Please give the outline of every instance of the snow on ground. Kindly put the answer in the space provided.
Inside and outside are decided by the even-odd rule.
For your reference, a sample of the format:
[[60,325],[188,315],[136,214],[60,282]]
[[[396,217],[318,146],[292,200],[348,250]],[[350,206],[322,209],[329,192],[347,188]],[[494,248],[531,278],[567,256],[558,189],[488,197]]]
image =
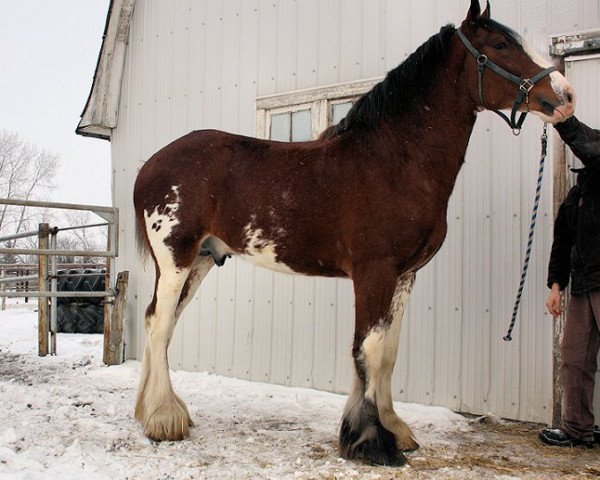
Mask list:
[[504,422],[480,423],[442,408],[396,403],[396,410],[414,430],[422,449],[408,455],[410,465],[400,468],[375,467],[347,461],[338,457],[336,436],[346,397],[312,390],[247,382],[203,373],[172,372],[174,388],[187,403],[195,423],[189,439],[181,442],[153,442],[144,437],[141,427],[132,417],[140,366],[139,362],[129,361],[120,366],[107,367],[102,364],[102,335],[59,334],[57,344],[58,356],[37,357],[37,315],[31,305],[14,305],[0,313],[0,480],[82,479],[91,480],[144,479],[333,479],[448,478],[452,479],[591,478],[599,474],[600,457],[596,451],[572,450],[566,453],[542,446],[535,439],[535,428]]

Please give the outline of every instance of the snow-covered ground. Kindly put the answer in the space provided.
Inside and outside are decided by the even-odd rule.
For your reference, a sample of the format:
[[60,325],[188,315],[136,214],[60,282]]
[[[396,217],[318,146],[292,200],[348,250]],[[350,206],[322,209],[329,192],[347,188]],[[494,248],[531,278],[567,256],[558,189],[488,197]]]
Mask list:
[[195,423],[189,439],[181,442],[153,442],[144,437],[141,426],[132,418],[140,363],[130,360],[121,366],[106,367],[101,362],[102,339],[100,335],[58,334],[58,356],[37,357],[37,315],[31,306],[12,304],[6,311],[0,312],[0,479],[116,480],[121,479],[355,479],[428,478],[474,479],[551,478],[592,478],[600,473],[600,449],[564,451],[541,446],[535,438],[535,427],[505,422],[480,423],[442,408],[396,403],[396,409],[414,430],[422,449],[408,455],[410,465],[400,468],[373,467],[343,460],[337,454],[336,435],[345,397],[312,390],[253,383],[202,373],[172,372],[175,389],[187,403]]

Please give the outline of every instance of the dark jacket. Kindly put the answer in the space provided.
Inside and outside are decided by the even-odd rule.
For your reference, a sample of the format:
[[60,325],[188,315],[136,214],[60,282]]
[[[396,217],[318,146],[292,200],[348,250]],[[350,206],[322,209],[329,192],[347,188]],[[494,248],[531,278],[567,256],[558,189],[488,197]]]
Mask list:
[[592,129],[573,117],[555,127],[562,139],[582,162],[586,168],[579,170],[577,183],[568,193],[559,209],[554,228],[554,237],[548,271],[548,288],[555,282],[560,285],[561,290],[565,288],[571,279],[571,294],[577,296],[600,288],[600,131]]

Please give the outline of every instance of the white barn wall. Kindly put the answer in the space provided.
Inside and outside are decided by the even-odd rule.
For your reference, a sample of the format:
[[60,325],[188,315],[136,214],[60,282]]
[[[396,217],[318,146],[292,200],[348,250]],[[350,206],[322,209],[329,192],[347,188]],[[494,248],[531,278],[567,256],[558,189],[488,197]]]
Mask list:
[[[145,339],[143,313],[151,298],[154,274],[150,261],[142,268],[134,246],[134,221],[131,194],[137,170],[157,149],[193,129],[217,128],[249,135],[255,134],[255,97],[385,75],[446,22],[460,23],[468,7],[468,1],[378,0],[253,0],[195,1],[137,0],[133,16],[123,82],[118,127],[112,131],[115,206],[121,209],[120,253],[116,268],[131,270],[128,316],[128,356],[141,359]],[[405,318],[393,387],[396,399],[447,406],[455,410],[495,413],[507,417],[547,422],[551,417],[552,365],[552,321],[544,311],[546,266],[551,240],[551,170],[547,169],[532,261],[514,342],[501,341],[512,312],[535,187],[541,123],[530,118],[521,137],[515,139],[502,121],[489,112],[480,115],[448,212],[448,239],[434,261],[418,274],[415,289]],[[350,351],[353,332],[353,297],[351,281],[298,277],[275,273],[232,259],[221,269],[214,268],[181,318],[170,348],[170,362],[173,369],[204,370],[248,379],[347,392],[353,379]],[[595,1],[553,0],[520,2],[493,0],[493,17],[516,28],[545,52],[549,34],[598,27],[600,23]]]

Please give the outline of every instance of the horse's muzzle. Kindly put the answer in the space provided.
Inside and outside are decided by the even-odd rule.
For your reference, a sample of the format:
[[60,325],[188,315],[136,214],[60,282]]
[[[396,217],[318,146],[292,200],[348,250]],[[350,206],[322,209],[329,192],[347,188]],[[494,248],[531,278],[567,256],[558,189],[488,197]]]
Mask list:
[[560,84],[557,94],[561,103],[555,107],[552,116],[552,123],[559,123],[573,116],[575,112],[576,98],[575,88],[564,78],[564,83]]
[[554,124],[559,123],[573,116],[575,112],[576,95],[574,89],[568,81],[563,76],[563,82],[554,88],[556,97],[548,98],[546,95],[532,96],[539,108],[534,108],[532,112],[538,115],[546,122]]

